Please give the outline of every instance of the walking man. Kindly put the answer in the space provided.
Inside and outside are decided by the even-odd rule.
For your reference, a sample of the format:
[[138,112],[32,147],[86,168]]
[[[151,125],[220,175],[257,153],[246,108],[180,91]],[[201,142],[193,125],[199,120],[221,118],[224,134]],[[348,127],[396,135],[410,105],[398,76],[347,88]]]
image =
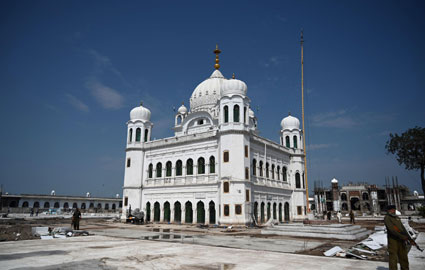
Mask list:
[[341,223],[341,220],[342,216],[341,211],[338,211],[337,216],[338,222]]
[[355,224],[355,216],[353,210],[350,210],[349,214],[350,218],[350,222],[351,224]]
[[401,267],[401,270],[409,270],[408,253],[409,249],[408,249],[407,245],[410,241],[408,235],[408,233],[398,217],[396,215],[396,209],[395,205],[389,205],[387,208],[387,214],[384,219],[384,221],[387,231],[388,246],[389,258],[389,270],[397,270],[397,263],[399,263]]
[[79,209],[77,207],[73,214],[72,219],[72,224],[74,228],[74,230],[79,230],[79,222],[81,218],[81,213]]

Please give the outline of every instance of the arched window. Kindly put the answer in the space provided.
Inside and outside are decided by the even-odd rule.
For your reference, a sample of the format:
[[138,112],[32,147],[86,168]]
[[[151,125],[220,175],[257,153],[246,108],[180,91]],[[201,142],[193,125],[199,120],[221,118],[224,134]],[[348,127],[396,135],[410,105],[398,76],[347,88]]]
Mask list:
[[86,209],[86,204],[84,203],[81,204],[81,209]]
[[159,163],[157,163],[156,168],[156,177],[158,178],[162,177],[162,165],[159,161]]
[[181,176],[182,174],[182,161],[180,160],[179,159],[176,163],[176,176]]
[[296,188],[301,188],[301,183],[300,174],[297,172],[295,175]]
[[229,117],[228,112],[228,106],[224,106],[224,123],[226,123],[229,121],[228,117],[229,119],[228,115]]
[[202,157],[200,157],[197,162],[198,170],[198,174],[205,174],[205,159]]
[[60,209],[59,202],[55,202],[54,204],[54,208],[58,209],[59,207]]
[[341,196],[341,201],[347,201],[347,195],[344,193],[342,193]]
[[286,147],[289,148],[290,148],[290,140],[289,136],[287,136],[285,137],[286,143]]
[[229,191],[229,182],[223,182],[223,191],[224,193],[228,193]]
[[129,142],[131,143],[132,142],[133,130],[134,129],[130,128],[129,133]]
[[147,142],[149,137],[148,138],[149,130],[147,129],[145,129],[144,140],[144,142]]
[[280,166],[277,166],[276,172],[277,178],[277,180],[280,180]]
[[247,107],[244,107],[244,122],[246,125],[247,120],[246,122],[247,111]]
[[39,208],[40,206],[39,202],[37,201],[35,202],[34,203],[33,207],[35,208]]
[[26,200],[24,203],[23,201],[22,207],[25,208],[29,207],[29,204]]
[[109,210],[109,205],[110,204],[106,203],[104,208],[105,210]]
[[93,209],[94,207],[94,203],[90,203],[89,208],[89,209]]
[[172,173],[172,165],[171,161],[168,161],[166,164],[166,177],[171,177]]
[[102,204],[100,203],[98,203],[97,207],[98,209],[102,209]]
[[260,177],[263,177],[263,161],[260,161],[259,163]]
[[282,167],[282,179],[283,181],[287,181],[287,168],[286,167]]
[[252,167],[253,175],[256,176],[257,164],[257,163],[256,159],[253,159]]
[[186,165],[186,175],[193,175],[193,161],[192,159],[188,159]]
[[209,159],[209,169],[210,167],[209,171],[211,174],[215,173],[215,157],[213,156],[212,155]]
[[238,105],[234,105],[233,112],[233,116],[234,122],[238,122],[240,121],[240,117],[238,116],[240,116],[239,112],[240,110]]
[[136,142],[140,142],[141,138],[141,130],[142,129],[138,128],[136,130]]
[[116,204],[114,204],[116,203],[112,204],[112,210],[115,210],[116,208]]
[[295,150],[297,147],[297,136],[293,136],[293,143]]
[[266,166],[266,178],[269,178],[269,167],[270,169],[269,164],[267,161]]
[[369,196],[368,193],[363,193],[362,196],[363,200],[367,200],[365,201],[369,200]]
[[73,206],[74,210],[76,208],[78,208],[77,202],[76,204],[74,201]]
[[69,206],[68,202],[65,202],[63,206],[64,209],[68,209],[69,207]]
[[275,179],[275,166],[276,165],[272,164],[271,171],[272,179]]
[[50,208],[50,203],[49,202],[45,202],[44,204],[44,208]]
[[177,124],[180,124],[182,121],[182,117],[179,115],[177,118]]
[[148,178],[152,178],[153,176],[153,164],[151,164],[153,163],[149,164],[148,173]]

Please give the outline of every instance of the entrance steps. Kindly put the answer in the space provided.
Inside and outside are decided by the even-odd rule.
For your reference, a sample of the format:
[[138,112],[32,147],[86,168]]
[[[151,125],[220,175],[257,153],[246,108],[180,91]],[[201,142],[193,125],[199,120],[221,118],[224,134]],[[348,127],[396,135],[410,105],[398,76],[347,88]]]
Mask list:
[[261,234],[293,236],[298,237],[323,238],[327,238],[345,240],[360,240],[365,238],[372,232],[358,225],[342,224],[316,225],[311,224],[295,223],[291,223],[289,224],[284,224],[276,225],[272,227],[265,228],[261,230]]

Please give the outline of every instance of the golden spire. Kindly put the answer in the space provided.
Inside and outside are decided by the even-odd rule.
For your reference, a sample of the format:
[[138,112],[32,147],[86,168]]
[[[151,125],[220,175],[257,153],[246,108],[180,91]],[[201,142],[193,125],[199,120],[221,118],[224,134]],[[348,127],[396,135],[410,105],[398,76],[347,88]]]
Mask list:
[[214,50],[214,54],[216,54],[216,58],[215,60],[216,64],[214,65],[215,69],[219,70],[218,69],[220,68],[219,61],[219,55],[221,52],[218,48],[218,44],[216,44],[216,49]]
[[234,74],[233,72],[232,79],[235,79],[235,73]]

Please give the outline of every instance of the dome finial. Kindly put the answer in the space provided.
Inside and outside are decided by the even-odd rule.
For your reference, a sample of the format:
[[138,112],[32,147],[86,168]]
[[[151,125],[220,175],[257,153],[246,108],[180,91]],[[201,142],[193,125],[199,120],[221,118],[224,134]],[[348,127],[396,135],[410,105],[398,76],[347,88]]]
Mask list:
[[235,79],[235,73],[234,74],[233,72],[232,79]]
[[290,110],[288,113],[289,117],[291,114]]
[[221,52],[222,51],[218,49],[218,44],[216,44],[216,49],[214,50],[214,54],[216,54],[216,58],[215,60],[216,64],[214,66],[217,71],[220,67],[219,62],[219,55]]
[[143,101],[140,101],[140,106],[144,105],[143,104]]

